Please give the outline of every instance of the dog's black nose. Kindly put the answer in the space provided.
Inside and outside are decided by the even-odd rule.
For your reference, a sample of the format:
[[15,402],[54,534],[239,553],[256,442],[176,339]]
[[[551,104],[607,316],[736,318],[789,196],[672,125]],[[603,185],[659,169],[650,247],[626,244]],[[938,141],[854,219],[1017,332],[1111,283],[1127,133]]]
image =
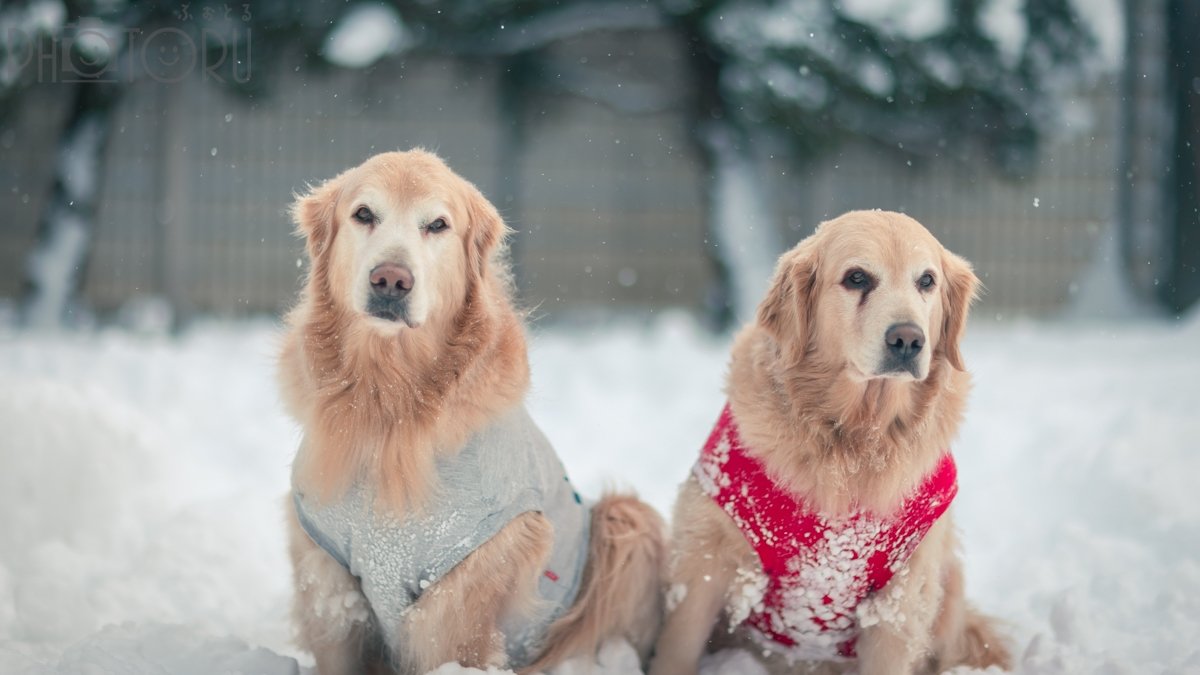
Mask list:
[[370,272],[369,279],[374,295],[387,298],[399,299],[404,297],[412,290],[414,283],[414,276],[409,268],[395,263],[385,263],[377,266]]
[[890,354],[902,361],[913,359],[921,350],[925,341],[925,337],[921,328],[911,323],[901,323],[890,326],[885,335],[885,340]]

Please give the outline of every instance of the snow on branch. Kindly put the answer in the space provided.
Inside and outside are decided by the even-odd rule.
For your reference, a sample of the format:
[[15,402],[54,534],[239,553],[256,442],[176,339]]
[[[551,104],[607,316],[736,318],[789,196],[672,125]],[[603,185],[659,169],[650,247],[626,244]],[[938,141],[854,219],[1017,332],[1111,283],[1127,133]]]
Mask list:
[[37,65],[35,61],[35,46],[38,40],[48,36],[55,36],[61,33],[66,18],[66,10],[58,0],[37,0],[26,5],[14,4],[0,8],[0,95],[20,84],[22,75],[29,67]]

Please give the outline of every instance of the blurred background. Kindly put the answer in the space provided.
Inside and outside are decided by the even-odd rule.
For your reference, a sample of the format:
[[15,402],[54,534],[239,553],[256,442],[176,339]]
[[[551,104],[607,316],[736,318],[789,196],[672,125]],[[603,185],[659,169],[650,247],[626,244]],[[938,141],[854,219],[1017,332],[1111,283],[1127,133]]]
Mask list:
[[4,315],[35,325],[85,325],[117,319],[179,327],[198,316],[277,314],[293,300],[304,263],[285,211],[294,194],[378,152],[420,146],[436,151],[494,201],[515,231],[513,257],[523,302],[545,319],[596,310],[685,308],[719,330],[746,316],[760,297],[776,257],[827,218],[857,207],[907,211],[975,265],[988,290],[977,317],[1143,314],[1178,315],[1200,297],[1200,220],[1197,193],[1200,146],[1200,4],[1192,0],[592,0],[146,2],[29,0],[0,8],[0,296]]

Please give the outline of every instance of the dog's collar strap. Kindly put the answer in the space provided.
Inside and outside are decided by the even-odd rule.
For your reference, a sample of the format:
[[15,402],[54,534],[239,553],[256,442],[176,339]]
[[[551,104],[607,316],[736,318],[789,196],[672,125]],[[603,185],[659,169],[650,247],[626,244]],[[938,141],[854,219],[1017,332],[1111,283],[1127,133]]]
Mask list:
[[908,560],[919,543],[947,509],[957,492],[957,471],[949,451],[894,513],[881,516],[864,510],[829,519],[809,507],[804,500],[773,481],[761,461],[745,450],[731,408],[727,403],[692,472],[701,488],[730,516],[759,556],[767,580],[760,600],[750,597],[752,609],[744,620],[761,639],[805,658],[853,658],[858,629],[854,610],[871,592],[883,588]]

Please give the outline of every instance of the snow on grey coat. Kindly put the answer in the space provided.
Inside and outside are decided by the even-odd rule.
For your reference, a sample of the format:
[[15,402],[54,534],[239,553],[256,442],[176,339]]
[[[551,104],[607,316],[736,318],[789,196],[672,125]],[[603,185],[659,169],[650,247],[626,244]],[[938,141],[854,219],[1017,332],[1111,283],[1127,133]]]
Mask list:
[[440,458],[437,463],[438,490],[419,512],[397,518],[374,509],[374,491],[360,480],[337,501],[325,504],[299,490],[293,481],[294,501],[300,524],[312,540],[358,579],[390,647],[397,651],[402,621],[422,592],[523,512],[542,512],[554,527],[553,551],[537,587],[541,601],[531,615],[512,619],[502,626],[511,667],[529,664],[537,655],[548,626],[574,602],[587,553],[591,514],[571,485],[551,445],[522,406],[518,406],[475,434],[457,454]]

